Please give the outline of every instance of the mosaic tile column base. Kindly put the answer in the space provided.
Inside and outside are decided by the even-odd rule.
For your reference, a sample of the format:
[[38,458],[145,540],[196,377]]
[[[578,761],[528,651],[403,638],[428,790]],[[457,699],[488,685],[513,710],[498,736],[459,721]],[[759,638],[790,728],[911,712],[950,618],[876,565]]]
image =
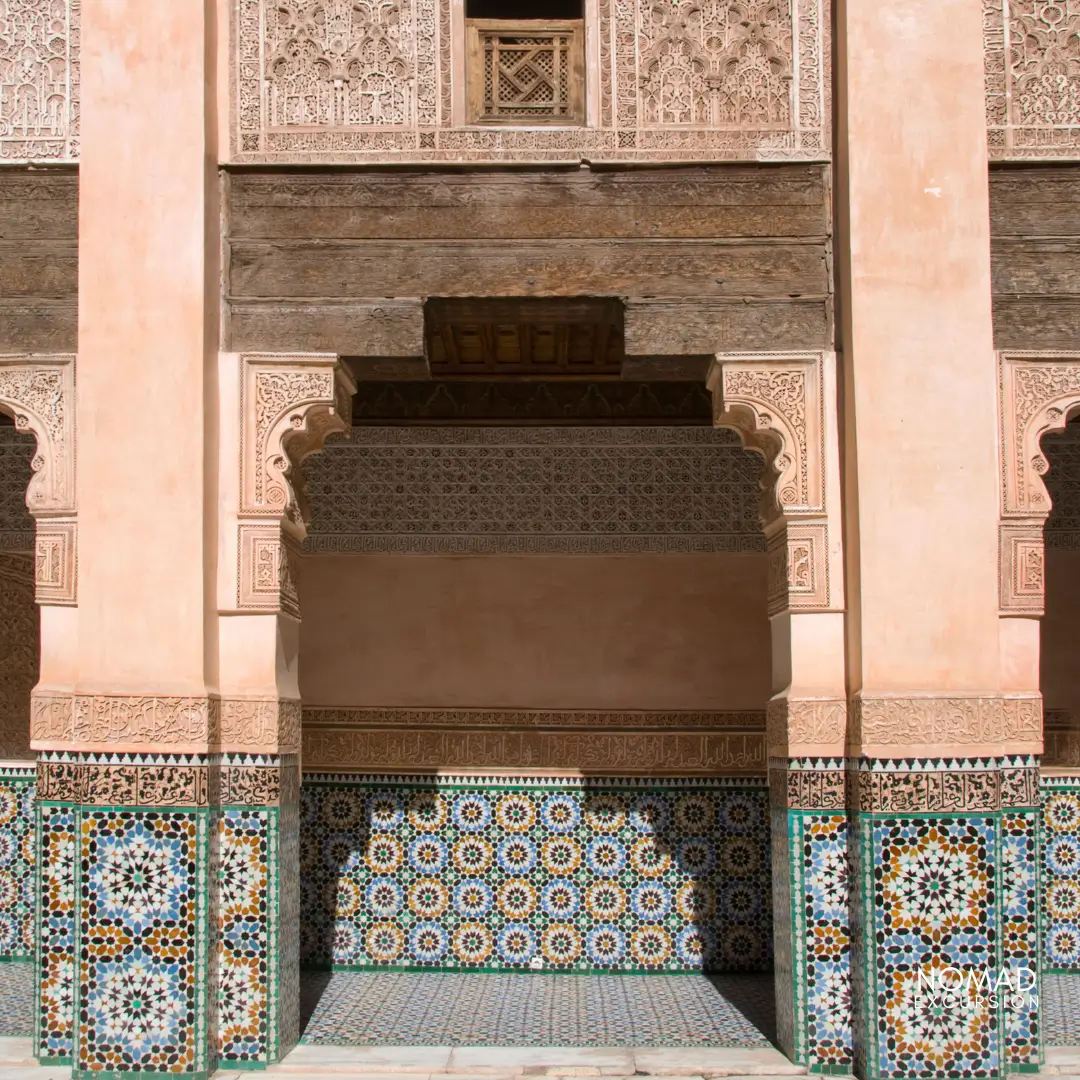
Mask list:
[[298,766],[296,758],[48,754],[38,763],[39,892],[35,1053],[43,1064],[71,1064],[75,1075],[166,1072],[201,1078],[217,1067],[265,1068],[298,1041],[297,838]]
[[851,939],[849,922],[848,835],[845,802],[845,763],[843,759],[794,759],[771,762],[770,781],[772,812],[775,967],[778,1043],[791,1059],[817,1073],[850,1073],[853,1061],[850,980]]
[[222,758],[220,802],[215,814],[219,847],[217,917],[217,1050],[220,1068],[263,1068],[281,1059],[299,1040],[299,874],[298,827],[299,765],[296,756],[274,757],[231,756]]
[[1034,757],[971,760],[860,760],[850,763],[849,789],[855,801],[852,838],[853,986],[856,1072],[869,1080],[921,1077],[994,1077],[1037,1070],[1041,1059],[1037,978],[1038,895],[1037,872],[1038,762]]
[[6,766],[0,769],[0,962],[26,962],[34,957],[35,928],[34,923],[37,850],[34,827],[35,769],[32,762],[24,766]]
[[1042,777],[1042,810],[1040,827],[1043,919],[1042,932],[1042,961],[1044,973],[1064,974],[1080,972],[1080,773],[1071,775],[1063,774]]
[[166,1072],[205,1077],[212,1066],[208,1025],[207,990],[209,979],[211,846],[208,795],[210,760],[202,756],[77,755],[54,752],[43,755],[38,765],[40,874],[38,973],[39,996],[35,1029],[36,1054],[43,1063],[72,1062],[73,1075],[104,1076],[134,1072]]

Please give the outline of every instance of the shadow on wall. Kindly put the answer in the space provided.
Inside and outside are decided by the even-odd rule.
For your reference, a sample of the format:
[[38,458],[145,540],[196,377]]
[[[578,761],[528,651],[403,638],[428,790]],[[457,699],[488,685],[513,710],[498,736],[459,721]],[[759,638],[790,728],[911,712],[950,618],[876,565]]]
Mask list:
[[647,972],[766,972],[773,966],[768,793],[764,779],[638,781],[480,778],[357,777],[306,775],[301,794],[301,963],[307,968],[488,971]]

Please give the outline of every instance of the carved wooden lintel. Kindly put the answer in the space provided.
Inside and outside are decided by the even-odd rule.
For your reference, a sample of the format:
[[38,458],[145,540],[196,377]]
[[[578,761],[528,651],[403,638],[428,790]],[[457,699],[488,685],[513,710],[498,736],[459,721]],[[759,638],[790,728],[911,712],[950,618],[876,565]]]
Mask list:
[[998,352],[1000,445],[1002,486],[999,552],[999,602],[1002,615],[1037,617],[1043,614],[1045,579],[1043,527],[1052,505],[1042,478],[1049,468],[1040,443],[1044,434],[1064,428],[1071,414],[1080,409],[1080,352],[1009,352]]
[[32,473],[26,496],[28,509],[36,521],[35,566],[36,594],[39,604],[72,605],[76,603],[77,568],[76,537],[75,366],[74,354],[18,354],[0,356],[0,408],[12,416],[17,430],[34,434],[37,445],[31,465]]

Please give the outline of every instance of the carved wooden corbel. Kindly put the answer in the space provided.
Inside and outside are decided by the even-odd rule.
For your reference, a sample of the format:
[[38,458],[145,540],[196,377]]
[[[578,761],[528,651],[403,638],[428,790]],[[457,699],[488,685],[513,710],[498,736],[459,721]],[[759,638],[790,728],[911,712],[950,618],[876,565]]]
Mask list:
[[833,578],[839,574],[830,544],[828,515],[827,422],[834,412],[826,408],[826,363],[833,355],[820,352],[762,353],[717,354],[707,380],[713,396],[714,425],[737,431],[744,446],[761,454],[765,460],[761,514],[769,553],[769,610],[771,615],[789,609],[821,610],[833,607]]
[[26,498],[27,506],[36,523],[35,570],[36,599],[40,603],[70,606],[76,604],[77,576],[76,537],[75,410],[75,356],[71,354],[0,356],[0,408],[12,416],[18,431],[34,433],[37,444]]
[[1002,615],[1042,616],[1044,604],[1045,570],[1043,527],[1052,505],[1043,478],[1049,467],[1040,444],[1047,432],[1064,429],[1070,415],[1080,409],[1080,353],[1024,351],[998,352],[1001,473],[1001,520],[999,528],[999,598]]
[[241,358],[240,430],[241,434],[241,468],[238,525],[239,574],[237,603],[238,609],[278,610],[298,617],[295,563],[299,543],[304,539],[309,513],[300,466],[305,458],[321,449],[330,433],[348,430],[351,423],[351,401],[357,387],[335,354],[243,354]]

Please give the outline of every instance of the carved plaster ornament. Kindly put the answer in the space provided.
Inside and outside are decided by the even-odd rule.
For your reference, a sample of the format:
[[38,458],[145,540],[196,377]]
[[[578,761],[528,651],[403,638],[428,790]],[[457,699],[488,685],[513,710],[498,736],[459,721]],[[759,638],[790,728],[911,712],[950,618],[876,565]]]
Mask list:
[[43,161],[52,163],[78,160],[79,82],[79,28],[80,0],[9,0],[0,12],[0,163]]
[[987,124],[991,159],[1074,158],[1080,155],[1080,5],[1074,0],[983,0],[984,49],[986,60]]
[[1080,410],[1080,352],[1000,352],[998,356],[1000,444],[1002,484],[999,535],[999,598],[1002,615],[1042,616],[1045,584],[1044,524],[1052,506],[1043,478],[1049,467],[1040,442],[1048,432],[1063,430],[1070,416]]
[[39,603],[75,605],[77,584],[75,438],[75,356],[70,354],[0,356],[0,408],[13,417],[17,431],[33,433],[38,446],[31,462],[32,475],[26,494],[26,504],[36,523],[35,558],[36,595]]
[[238,527],[239,576],[237,606],[243,610],[280,610],[298,617],[295,562],[298,544],[304,540],[309,513],[300,465],[305,458],[321,449],[329,434],[347,430],[351,421],[351,403],[355,385],[335,354],[244,354],[241,358],[241,479]]
[[461,13],[452,0],[236,0],[232,160],[239,162],[302,161],[513,161],[646,160],[650,161],[819,159],[828,154],[828,13],[826,0],[603,0],[589,34],[596,40],[593,124],[562,128],[453,126],[465,98],[463,58],[453,55]]
[[765,528],[770,559],[768,583],[770,615],[790,608],[826,610],[831,604],[826,500],[824,354],[816,353],[758,353],[718,354],[707,381],[714,398],[714,425],[735,429],[746,448],[756,450],[766,461],[762,476],[761,517]]

